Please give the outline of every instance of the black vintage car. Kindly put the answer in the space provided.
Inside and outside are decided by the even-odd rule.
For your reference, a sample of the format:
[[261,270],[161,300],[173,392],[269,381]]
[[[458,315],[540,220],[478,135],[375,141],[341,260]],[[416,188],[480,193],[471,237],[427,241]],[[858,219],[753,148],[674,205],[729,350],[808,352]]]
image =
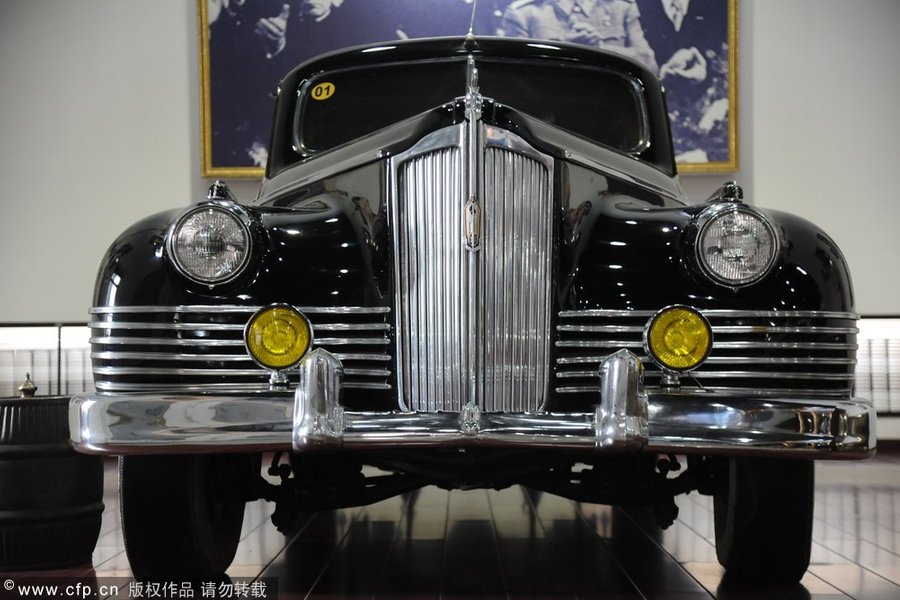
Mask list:
[[[663,526],[675,519],[674,495],[695,491],[714,496],[718,558],[732,577],[796,582],[808,567],[813,509],[813,459],[866,459],[875,449],[873,406],[853,395],[857,319],[847,264],[830,237],[804,219],[744,203],[741,187],[729,182],[704,204],[689,203],[676,176],[663,90],[651,72],[626,58],[573,45],[468,37],[355,48],[304,63],[280,83],[266,173],[257,200],[242,204],[218,181],[198,203],[139,221],[114,242],[100,267],[91,322],[96,393],[72,398],[72,443],[82,452],[121,456],[121,503],[128,556],[137,577],[210,576],[223,572],[234,557],[245,501],[262,498],[276,502],[275,524],[288,529],[295,511],[364,504],[429,485],[451,488],[525,486],[582,501],[653,506]],[[264,455],[271,477],[261,477]]]

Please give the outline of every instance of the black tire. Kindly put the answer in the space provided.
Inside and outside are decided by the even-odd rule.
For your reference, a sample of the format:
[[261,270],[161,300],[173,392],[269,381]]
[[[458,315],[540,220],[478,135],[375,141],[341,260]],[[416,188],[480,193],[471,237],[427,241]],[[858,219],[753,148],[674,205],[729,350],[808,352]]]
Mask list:
[[128,456],[120,459],[120,504],[126,552],[135,577],[140,580],[172,581],[213,580],[221,577],[232,562],[240,537],[246,500],[254,476],[258,476],[259,458],[251,455],[176,455],[172,456]]
[[814,496],[814,465],[812,461],[744,458],[736,458],[725,461],[717,475],[714,503],[715,532],[717,556],[730,580],[763,584],[790,584],[798,582],[803,576],[809,565],[812,535]]
[[0,569],[32,570],[57,568],[90,563],[100,530],[103,507],[103,458],[78,454],[69,446],[68,397],[38,397],[34,398],[0,400],[0,499]]

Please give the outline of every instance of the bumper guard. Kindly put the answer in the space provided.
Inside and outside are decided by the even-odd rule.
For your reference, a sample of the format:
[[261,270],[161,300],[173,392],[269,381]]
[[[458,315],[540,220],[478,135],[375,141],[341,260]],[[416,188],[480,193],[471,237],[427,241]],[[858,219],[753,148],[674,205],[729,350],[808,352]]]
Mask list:
[[639,359],[625,349],[610,355],[601,363],[600,401],[592,413],[486,413],[470,402],[459,413],[369,412],[346,412],[339,401],[343,371],[340,361],[323,349],[314,350],[300,363],[300,383],[292,398],[288,393],[257,396],[130,394],[126,396],[75,395],[70,403],[70,432],[74,447],[81,452],[95,454],[227,453],[290,450],[301,452],[319,449],[360,449],[408,445],[432,447],[481,445],[566,448],[607,452],[631,452],[789,456],[822,459],[865,458],[875,450],[875,411],[870,401],[855,399],[835,400],[736,395],[708,392],[673,392],[646,394],[643,384],[643,368]]

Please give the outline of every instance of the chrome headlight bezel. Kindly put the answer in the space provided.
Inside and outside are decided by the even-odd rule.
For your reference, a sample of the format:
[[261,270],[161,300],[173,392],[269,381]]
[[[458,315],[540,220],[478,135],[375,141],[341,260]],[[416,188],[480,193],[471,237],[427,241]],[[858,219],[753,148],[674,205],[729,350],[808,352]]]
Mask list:
[[[697,234],[693,241],[695,261],[704,276],[715,283],[735,290],[755,284],[767,276],[772,270],[776,263],[781,251],[781,244],[776,230],[771,220],[759,211],[743,204],[728,203],[713,205],[702,212],[697,219]],[[761,225],[760,231],[764,232],[768,238],[767,243],[768,248],[764,266],[745,276],[734,278],[726,276],[710,264],[704,251],[706,236],[710,235],[711,228],[722,219],[730,217],[738,214],[753,219]]]
[[[185,211],[176,218],[167,232],[166,245],[166,251],[170,262],[178,273],[192,282],[209,287],[214,287],[232,282],[242,274],[246,269],[253,253],[253,236],[251,230],[251,218],[245,210],[235,203],[226,201],[214,201],[197,205]],[[236,225],[244,247],[243,253],[238,260],[225,271],[214,276],[205,276],[189,267],[179,247],[178,238],[186,224],[193,218],[203,213],[217,213],[229,219]]]

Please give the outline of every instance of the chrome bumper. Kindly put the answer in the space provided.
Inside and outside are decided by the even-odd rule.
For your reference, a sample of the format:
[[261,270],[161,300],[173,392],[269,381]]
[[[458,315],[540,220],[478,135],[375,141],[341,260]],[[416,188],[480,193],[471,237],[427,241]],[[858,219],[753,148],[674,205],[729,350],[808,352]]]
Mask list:
[[639,452],[688,454],[777,455],[823,459],[864,458],[875,450],[875,413],[872,403],[861,399],[833,400],[758,397],[695,392],[645,393],[640,360],[624,349],[603,360],[599,402],[592,413],[485,413],[472,403],[458,413],[374,412],[348,412],[339,403],[342,369],[339,361],[321,348],[310,353],[301,364],[300,382],[294,395],[246,396],[196,396],[156,394],[136,394],[124,396],[75,395],[70,404],[70,432],[74,447],[80,452],[111,455],[210,452],[249,452],[287,450],[390,448],[405,445],[430,447],[489,445],[507,447],[548,447],[609,452]]

